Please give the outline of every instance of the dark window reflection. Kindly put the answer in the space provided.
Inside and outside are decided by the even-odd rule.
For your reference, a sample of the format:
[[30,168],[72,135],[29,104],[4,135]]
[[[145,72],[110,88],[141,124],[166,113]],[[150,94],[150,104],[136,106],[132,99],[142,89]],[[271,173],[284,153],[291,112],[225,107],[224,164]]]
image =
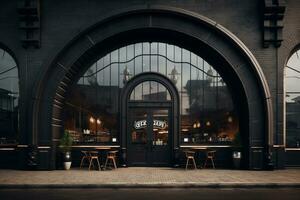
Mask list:
[[[180,111],[181,115],[180,134],[181,142],[185,144],[230,144],[236,134],[239,130],[239,120],[233,104],[231,96],[225,83],[215,69],[200,57],[189,51],[173,45],[162,43],[152,42],[154,43],[145,42],[130,45],[123,47],[112,52],[100,59],[90,67],[73,88],[67,102],[65,128],[72,132],[78,143],[111,143],[119,140],[119,128],[120,120],[119,115],[120,111],[119,104],[121,90],[131,78],[141,73],[150,71],[162,74],[170,79],[174,84],[179,92],[180,102]],[[146,81],[136,86],[130,95],[130,101],[171,101],[171,96],[167,89],[160,83],[153,81]],[[98,119],[100,123],[96,123]]]
[[148,101],[167,101],[171,100],[171,97],[169,91],[161,84],[157,82],[153,81],[148,81],[141,83],[135,87],[130,96],[130,100],[133,101],[137,101],[141,100]]
[[183,90],[185,90],[186,94],[182,96],[182,105],[184,105],[184,109],[181,116],[181,129],[182,133],[181,138],[183,143],[215,144],[231,144],[235,135],[239,130],[239,125],[237,115],[235,112],[230,94],[228,91],[227,87],[217,72],[210,68],[206,71],[202,72],[191,66],[191,77],[195,77],[187,81]]
[[97,83],[92,85],[78,84],[72,88],[71,94],[68,100],[65,115],[66,113],[65,128],[68,129],[73,134],[74,138],[74,142],[91,143],[96,143],[117,142],[118,134],[119,134],[118,125],[119,118],[118,113],[118,100],[119,90],[118,86],[114,86],[98,85]]
[[294,148],[299,148],[300,146],[300,57],[299,59],[300,54],[300,50],[298,50],[292,55],[287,64],[286,71],[286,127],[286,146],[289,147]]
[[18,131],[18,118],[19,108],[18,104],[19,98],[19,86],[18,69],[14,60],[6,51],[0,49],[0,126],[1,130],[0,133],[0,144],[13,143],[17,143]]
[[144,112],[144,109],[130,109],[129,112],[130,117],[131,115],[132,120],[131,120],[129,125],[131,136],[131,143],[138,144],[146,144],[147,140],[147,113]]

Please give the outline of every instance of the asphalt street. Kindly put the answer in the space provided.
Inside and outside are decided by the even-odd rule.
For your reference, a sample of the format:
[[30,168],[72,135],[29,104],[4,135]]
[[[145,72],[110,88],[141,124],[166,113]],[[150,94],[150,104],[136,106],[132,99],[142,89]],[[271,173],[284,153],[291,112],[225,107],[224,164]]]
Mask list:
[[209,188],[189,189],[93,189],[83,188],[81,189],[0,189],[0,200],[33,200],[37,199],[46,200],[58,200],[62,199],[67,200],[73,200],[78,199],[83,200],[87,199],[90,200],[95,199],[100,200],[122,200],[126,199],[135,200],[141,199],[146,200],[170,199],[175,200],[196,200],[203,199],[212,200],[216,199],[229,200],[237,199],[242,200],[278,200],[300,200],[300,188],[293,188],[271,189],[267,188],[255,189],[240,189],[236,188],[216,189]]

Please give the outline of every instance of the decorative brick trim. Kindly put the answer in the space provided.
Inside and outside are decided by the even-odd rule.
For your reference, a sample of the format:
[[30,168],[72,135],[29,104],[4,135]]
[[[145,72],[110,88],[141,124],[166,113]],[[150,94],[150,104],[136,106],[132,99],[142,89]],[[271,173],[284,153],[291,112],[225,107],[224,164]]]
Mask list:
[[19,24],[19,28],[22,30],[21,39],[22,46],[25,48],[32,46],[36,48],[40,48],[41,33],[40,32],[40,0],[19,0],[18,4]]
[[283,41],[282,32],[284,26],[283,25],[283,20],[286,7],[286,3],[285,0],[264,0],[264,6],[263,13],[264,11],[263,22],[263,47],[268,48],[270,44],[273,44],[277,48],[281,46],[281,42]]

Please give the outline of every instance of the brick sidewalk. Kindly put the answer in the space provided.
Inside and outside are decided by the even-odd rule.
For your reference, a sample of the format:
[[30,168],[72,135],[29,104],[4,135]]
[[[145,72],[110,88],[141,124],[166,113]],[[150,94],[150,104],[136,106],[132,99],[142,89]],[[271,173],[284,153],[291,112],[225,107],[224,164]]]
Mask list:
[[8,170],[0,170],[0,188],[11,187],[278,187],[291,187],[289,186],[300,187],[300,169],[295,169],[268,171],[225,170],[202,169],[194,170],[188,170],[169,168],[154,168],[133,167],[129,168],[119,168],[115,170],[99,171],[89,171],[86,169],[74,169],[67,171],[62,170],[48,171],[30,171]]

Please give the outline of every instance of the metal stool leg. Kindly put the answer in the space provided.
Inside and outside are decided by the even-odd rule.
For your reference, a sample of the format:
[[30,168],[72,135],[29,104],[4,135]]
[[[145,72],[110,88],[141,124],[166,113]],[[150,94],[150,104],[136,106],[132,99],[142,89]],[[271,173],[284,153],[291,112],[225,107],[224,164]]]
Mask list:
[[105,165],[104,164],[104,169],[107,169],[108,159],[109,158],[106,158]]
[[116,163],[115,158],[111,159],[113,160],[114,168],[117,169],[117,167]]
[[81,170],[82,166],[83,162],[85,158],[84,156],[81,160],[80,167]]
[[215,170],[215,167],[214,162],[212,157],[211,159],[212,165]]
[[187,170],[189,159],[188,157],[187,160],[185,170]]
[[99,172],[101,169],[100,162],[99,164],[99,159],[97,157],[96,161],[97,159],[98,167]]
[[89,165],[89,169],[90,171],[93,161],[93,159],[91,157]]
[[197,169],[196,163],[194,158],[193,157],[192,161],[193,159],[194,169]]

